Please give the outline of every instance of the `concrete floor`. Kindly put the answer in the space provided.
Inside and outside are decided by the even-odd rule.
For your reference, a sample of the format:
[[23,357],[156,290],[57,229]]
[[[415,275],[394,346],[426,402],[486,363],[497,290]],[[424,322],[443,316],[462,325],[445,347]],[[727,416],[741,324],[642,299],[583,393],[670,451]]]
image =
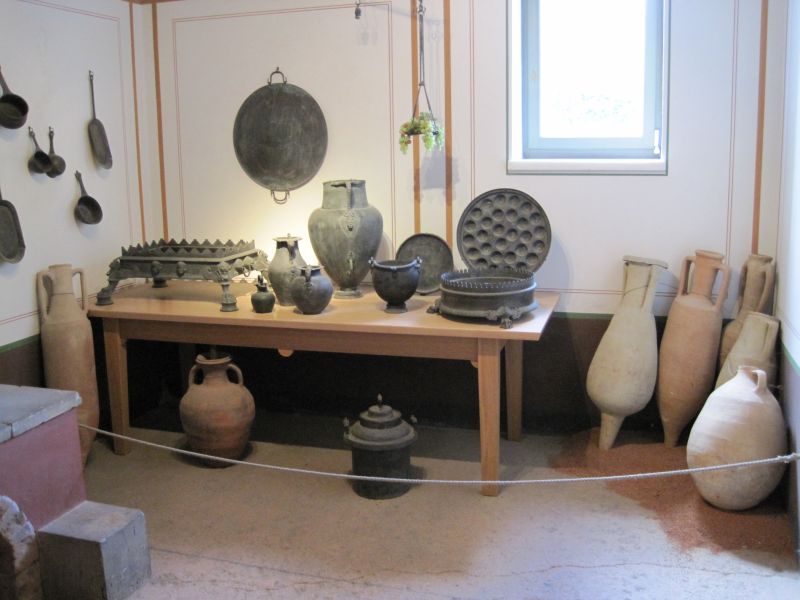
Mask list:
[[[138,508],[146,513],[153,577],[130,600],[252,600],[266,598],[394,598],[666,599],[800,599],[800,579],[794,555],[747,550],[714,551],[701,547],[686,549],[667,536],[654,513],[598,484],[509,486],[496,498],[482,497],[474,487],[420,485],[397,499],[377,501],[360,498],[345,481],[279,473],[242,466],[209,470],[171,453],[139,446],[128,456],[114,456],[106,442],[97,440],[85,472],[90,500]],[[428,478],[474,479],[479,476],[477,431],[423,428],[411,463]],[[548,467],[548,458],[559,452],[564,438],[528,435],[521,443],[502,442],[503,478],[544,478],[564,475]],[[256,442],[248,461],[344,472],[350,469],[350,454],[346,450]],[[179,447],[185,438],[179,433],[134,429],[135,437]]]

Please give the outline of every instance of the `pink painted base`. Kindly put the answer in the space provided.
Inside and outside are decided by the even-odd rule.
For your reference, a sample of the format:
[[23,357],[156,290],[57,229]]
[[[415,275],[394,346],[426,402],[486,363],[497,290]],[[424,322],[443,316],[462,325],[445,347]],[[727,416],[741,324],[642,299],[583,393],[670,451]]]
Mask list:
[[76,410],[73,409],[20,435],[0,444],[0,494],[13,498],[36,530],[86,499],[81,457]]

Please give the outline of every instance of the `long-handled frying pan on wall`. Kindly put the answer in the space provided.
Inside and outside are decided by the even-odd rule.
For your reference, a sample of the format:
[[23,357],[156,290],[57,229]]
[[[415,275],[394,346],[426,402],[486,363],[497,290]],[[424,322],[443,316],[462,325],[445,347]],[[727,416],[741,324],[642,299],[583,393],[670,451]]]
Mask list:
[[94,158],[98,165],[106,169],[112,168],[113,160],[106,132],[103,124],[96,116],[94,85],[94,74],[90,69],[89,74],[91,95],[92,111],[92,118],[88,125],[88,133],[91,147]]
[[53,127],[49,127],[49,151],[48,155],[52,164],[51,168],[47,173],[48,177],[54,178],[63,174],[66,168],[66,164],[64,158],[56,153],[54,149],[54,135],[55,135]]
[[[269,75],[268,84],[254,91],[242,104],[235,119],[233,131],[233,140],[236,157],[245,172],[253,181],[270,190],[272,198],[276,203],[283,204],[288,199],[290,191],[308,183],[318,171],[322,164],[327,150],[327,128],[325,118],[319,105],[311,95],[300,87],[287,83],[286,77],[278,68]],[[272,82],[274,75],[279,75],[283,81]]]
[[17,213],[13,204],[9,201],[2,198],[2,192],[0,192],[0,262],[18,263],[23,257],[25,252],[25,245]]
[[103,217],[103,211],[98,201],[94,198],[88,195],[83,183],[81,173],[76,170],[75,175],[80,187],[81,195],[78,200],[74,209],[75,218],[82,223],[93,225],[99,223]]
[[1,70],[0,72],[0,88],[2,88],[2,96],[0,96],[0,126],[11,129],[17,129],[23,126],[26,121],[29,109],[27,102],[20,96],[11,92],[6,83]]

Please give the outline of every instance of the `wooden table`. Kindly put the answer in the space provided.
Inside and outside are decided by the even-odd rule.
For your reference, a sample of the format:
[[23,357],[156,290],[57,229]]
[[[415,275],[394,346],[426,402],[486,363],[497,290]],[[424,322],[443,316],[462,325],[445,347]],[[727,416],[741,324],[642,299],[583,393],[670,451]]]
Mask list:
[[[426,312],[436,298],[416,296],[407,302],[408,313],[388,314],[383,309],[385,305],[370,288],[363,286],[364,297],[356,299],[334,299],[321,315],[301,315],[292,307],[277,307],[271,314],[256,314],[251,309],[249,295],[253,285],[234,284],[230,290],[237,295],[239,311],[224,313],[219,310],[219,286],[207,282],[170,281],[168,287],[157,289],[144,284],[120,290],[114,294],[112,306],[90,306],[89,315],[102,319],[104,335],[112,427],[114,433],[127,434],[129,430],[129,409],[126,344],[128,339],[267,348],[276,349],[285,356],[296,350],[361,354],[469,360],[478,370],[481,461],[481,478],[486,481],[497,480],[499,473],[501,353],[505,348],[508,439],[517,440],[521,437],[522,398],[522,342],[539,340],[559,297],[554,293],[536,293],[540,307],[516,321],[510,330],[479,320],[461,321]],[[115,453],[124,454],[130,452],[130,443],[124,440],[114,440]],[[498,495],[500,486],[485,483],[481,490],[484,495]]]

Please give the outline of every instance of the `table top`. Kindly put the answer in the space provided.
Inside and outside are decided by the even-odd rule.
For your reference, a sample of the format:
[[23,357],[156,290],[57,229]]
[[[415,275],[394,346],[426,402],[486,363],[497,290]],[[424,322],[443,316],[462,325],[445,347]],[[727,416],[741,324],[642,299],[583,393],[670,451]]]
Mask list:
[[511,329],[502,329],[498,323],[480,319],[459,319],[426,312],[439,295],[420,296],[416,295],[406,302],[408,312],[392,315],[384,310],[385,304],[368,285],[362,284],[363,297],[343,299],[334,298],[324,311],[317,315],[303,315],[292,306],[280,306],[276,303],[274,312],[262,314],[253,312],[249,295],[256,290],[254,284],[235,282],[229,290],[237,297],[238,312],[220,312],[221,286],[213,282],[169,280],[166,288],[152,288],[149,283],[120,289],[112,295],[113,304],[104,306],[89,304],[89,316],[107,319],[122,319],[202,324],[281,328],[299,330],[356,331],[368,333],[418,335],[509,340],[539,340],[560,296],[552,292],[536,292],[535,297],[540,307],[514,321]]

